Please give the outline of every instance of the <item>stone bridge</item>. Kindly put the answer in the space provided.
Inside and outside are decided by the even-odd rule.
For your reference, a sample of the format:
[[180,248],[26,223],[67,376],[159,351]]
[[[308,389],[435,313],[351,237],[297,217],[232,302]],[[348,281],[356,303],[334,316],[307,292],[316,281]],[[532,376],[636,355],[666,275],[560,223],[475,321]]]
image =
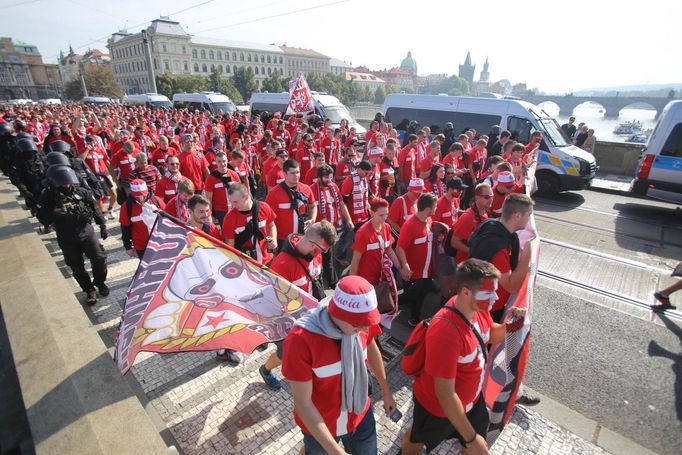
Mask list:
[[618,117],[620,110],[626,107],[655,109],[658,117],[666,104],[672,100],[671,98],[634,96],[594,97],[587,97],[568,95],[562,96],[542,95],[524,96],[522,99],[536,105],[545,102],[554,102],[559,106],[561,115],[566,116],[571,115],[576,106],[586,102],[592,102],[601,104],[605,110],[604,117]]

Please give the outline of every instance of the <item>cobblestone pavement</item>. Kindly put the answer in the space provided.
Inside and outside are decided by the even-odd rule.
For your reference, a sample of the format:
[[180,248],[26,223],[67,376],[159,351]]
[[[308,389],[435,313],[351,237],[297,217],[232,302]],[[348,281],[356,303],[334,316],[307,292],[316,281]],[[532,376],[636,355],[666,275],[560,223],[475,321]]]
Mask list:
[[[277,392],[267,389],[256,370],[275,349],[272,345],[268,350],[249,356],[240,366],[233,368],[217,362],[213,352],[197,352],[161,355],[143,352],[138,355],[136,363],[129,372],[139,384],[153,408],[172,435],[180,451],[188,455],[201,454],[297,454],[302,445],[302,436],[293,419],[293,404],[289,384],[283,380],[281,390]],[[491,450],[492,454],[605,454],[604,450],[570,433],[533,411],[517,407],[508,425]],[[139,261],[129,258],[123,249],[118,221],[108,221],[110,236],[104,243],[108,254],[109,269],[108,282],[112,294],[86,310],[106,345],[112,348],[125,293]],[[397,404],[405,417],[397,424],[384,415],[379,395],[375,400],[374,407],[377,424],[379,454],[394,454],[398,452],[402,434],[411,423],[412,406],[410,381],[397,366],[389,370],[389,379]],[[71,278],[53,234],[40,235],[65,277]],[[449,443],[440,445],[435,454],[450,454],[456,451],[455,444]],[[84,301],[84,295],[70,279],[78,300]]]

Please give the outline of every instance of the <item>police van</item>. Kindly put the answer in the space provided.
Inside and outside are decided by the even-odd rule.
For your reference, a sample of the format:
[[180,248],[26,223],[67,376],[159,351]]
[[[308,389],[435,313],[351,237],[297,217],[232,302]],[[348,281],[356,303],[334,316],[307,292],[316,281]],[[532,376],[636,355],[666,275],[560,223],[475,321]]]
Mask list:
[[657,199],[682,204],[682,101],[678,100],[669,102],[662,111],[658,122],[643,152],[630,191]]
[[177,109],[183,109],[187,108],[191,111],[202,110],[209,110],[213,115],[217,114],[221,111],[226,114],[234,112],[237,108],[228,96],[217,92],[205,91],[198,93],[178,93],[173,95],[173,107]]
[[145,93],[147,94],[127,95],[122,99],[122,104],[130,106],[142,106],[151,109],[172,109],[173,105],[169,99],[166,96],[154,93]]
[[417,121],[420,126],[429,126],[434,134],[443,130],[444,125],[449,122],[453,124],[456,135],[460,134],[471,128],[482,134],[489,134],[492,126],[496,125],[511,132],[513,139],[523,143],[528,143],[533,132],[538,131],[542,132],[542,141],[540,145],[536,175],[539,193],[546,195],[553,195],[561,191],[580,190],[589,187],[597,171],[597,164],[593,155],[569,143],[556,121],[543,110],[530,103],[512,99],[501,99],[486,97],[469,97],[442,95],[389,94],[386,98],[383,108],[385,119],[393,124],[399,134],[403,135],[411,121]]
[[[325,93],[312,91],[311,93],[314,103],[316,115],[320,116],[323,120],[330,119],[334,128],[338,127],[342,119],[348,120],[348,127],[354,127],[356,131],[356,135],[359,141],[364,141],[366,129],[355,121],[347,107],[336,97]],[[253,93],[250,100],[250,110],[252,114],[259,114],[263,112],[267,112],[271,113],[278,112],[285,114],[290,100],[290,94],[286,92],[276,93]]]

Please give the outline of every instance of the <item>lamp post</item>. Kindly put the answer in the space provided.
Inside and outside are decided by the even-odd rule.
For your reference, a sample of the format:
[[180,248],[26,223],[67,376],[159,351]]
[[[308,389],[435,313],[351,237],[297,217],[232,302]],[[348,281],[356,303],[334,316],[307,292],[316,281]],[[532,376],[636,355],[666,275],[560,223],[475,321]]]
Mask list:
[[152,59],[150,45],[146,30],[142,30],[141,33],[142,35],[143,47],[147,69],[149,82],[149,86],[153,93],[157,93],[157,89]]

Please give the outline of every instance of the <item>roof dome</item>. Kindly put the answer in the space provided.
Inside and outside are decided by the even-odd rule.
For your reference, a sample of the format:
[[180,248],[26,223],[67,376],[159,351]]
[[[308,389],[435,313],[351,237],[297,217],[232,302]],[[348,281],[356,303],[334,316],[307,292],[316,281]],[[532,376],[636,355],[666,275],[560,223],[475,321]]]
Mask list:
[[400,68],[407,70],[416,75],[417,73],[417,65],[416,61],[412,58],[412,56],[411,52],[407,52],[407,56],[401,63]]

